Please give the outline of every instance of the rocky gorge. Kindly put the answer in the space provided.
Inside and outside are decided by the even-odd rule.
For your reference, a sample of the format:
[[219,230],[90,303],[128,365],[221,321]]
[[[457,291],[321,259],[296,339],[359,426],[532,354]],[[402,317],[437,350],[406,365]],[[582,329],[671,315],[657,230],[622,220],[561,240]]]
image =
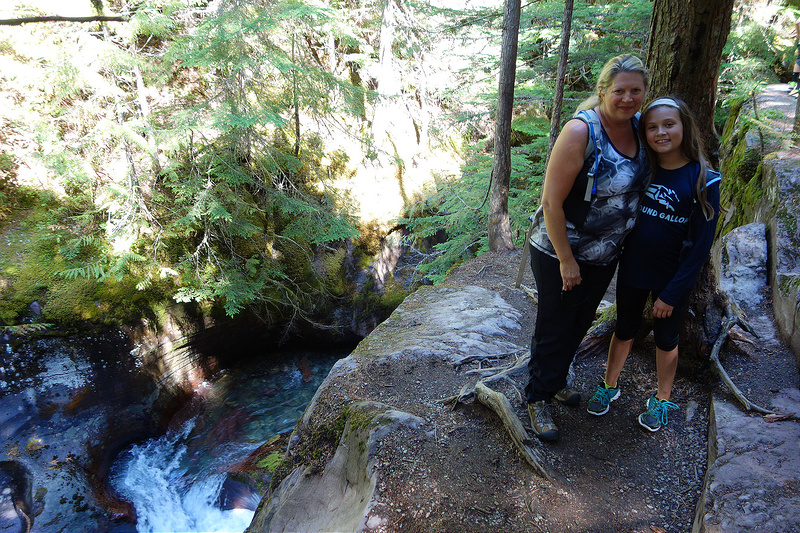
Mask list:
[[[723,357],[735,382],[754,402],[776,412],[773,417],[751,416],[707,366],[680,366],[675,391],[682,410],[658,435],[644,435],[632,421],[653,382],[652,346],[635,346],[635,365],[621,376],[627,387],[613,414],[600,425],[579,408],[562,408],[557,421],[565,434],[562,442],[546,445],[520,436],[483,403],[474,401],[455,406],[445,400],[470,388],[480,376],[499,374],[495,387],[507,397],[510,409],[527,425],[521,393],[525,372],[518,362],[526,352],[535,306],[524,291],[511,285],[522,253],[497,256],[488,253],[453,273],[442,286],[416,291],[348,357],[336,364],[296,428],[279,472],[283,479],[262,502],[247,533],[279,531],[455,531],[664,532],[791,532],[800,529],[800,431],[795,413],[800,412],[797,331],[800,273],[798,262],[798,172],[800,157],[796,149],[777,149],[759,165],[760,180],[747,175],[743,186],[729,188],[759,199],[749,203],[733,197],[725,223],[736,227],[716,247],[715,262],[720,281],[755,326],[750,332],[730,331]],[[590,391],[601,372],[606,356],[602,351],[577,359],[573,388]],[[727,132],[729,161],[764,146],[753,131],[737,130],[735,118]],[[782,86],[764,95],[766,106],[782,105],[787,117],[794,112]],[[524,446],[533,451],[535,469],[519,450]],[[728,165],[730,175],[741,175],[744,168]]]
[[[522,256],[519,250],[506,255],[485,254],[454,271],[443,284],[418,290],[330,370],[298,357],[283,360],[282,381],[308,383],[311,393],[296,405],[298,421],[269,428],[289,442],[246,439],[236,453],[227,455],[242,426],[264,424],[265,413],[228,409],[204,415],[192,398],[214,398],[210,375],[230,384],[252,379],[252,375],[224,374],[225,359],[253,355],[232,333],[208,328],[176,306],[159,326],[98,333],[78,340],[82,353],[63,339],[39,339],[38,357],[9,335],[4,338],[2,425],[5,439],[3,469],[5,527],[36,531],[185,531],[174,510],[160,510],[170,525],[150,523],[110,481],[114,461],[127,450],[164,434],[187,437],[195,448],[168,448],[165,456],[182,460],[204,448],[211,453],[193,468],[206,476],[235,473],[224,488],[218,487],[208,507],[225,511],[245,510],[249,513],[222,527],[251,531],[555,531],[596,532],[794,530],[798,513],[797,423],[791,420],[772,421],[744,413],[706,365],[682,365],[675,388],[682,412],[657,436],[643,435],[632,421],[653,381],[652,347],[644,340],[626,374],[626,392],[606,421],[590,420],[583,409],[563,408],[559,414],[565,441],[549,447],[521,438],[544,468],[537,472],[520,453],[503,422],[473,395],[456,404],[447,400],[467,389],[480,377],[508,369],[494,384],[526,425],[519,393],[536,305],[527,291],[513,285]],[[728,214],[735,228],[717,250],[720,285],[735,297],[756,327],[758,337],[742,331],[724,345],[724,361],[733,378],[755,402],[783,413],[798,412],[797,344],[797,152],[776,150],[762,164],[758,200]],[[578,358],[574,385],[585,391],[593,387],[605,358],[601,351]],[[261,382],[243,404],[277,392]],[[730,135],[751,148],[759,148],[747,132]],[[218,500],[221,491],[241,498],[228,508]],[[198,345],[187,342],[188,331],[206,331]],[[271,368],[274,362],[255,358],[256,367]],[[13,375],[36,375],[31,381],[5,379]],[[533,286],[528,268],[522,286]],[[212,431],[208,437],[195,430],[201,425]],[[302,397],[294,388],[286,396]],[[192,492],[195,501],[208,497]]]

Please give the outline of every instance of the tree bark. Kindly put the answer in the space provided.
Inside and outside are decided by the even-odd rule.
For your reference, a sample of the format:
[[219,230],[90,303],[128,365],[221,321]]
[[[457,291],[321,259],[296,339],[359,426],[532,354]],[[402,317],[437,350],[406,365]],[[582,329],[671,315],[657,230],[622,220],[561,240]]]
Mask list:
[[655,0],[652,13],[647,59],[647,64],[651,72],[651,94],[655,97],[659,96],[674,95],[684,100],[696,115],[701,134],[706,138],[710,158],[715,165],[718,161],[719,144],[713,122],[718,75],[723,48],[726,43],[730,30],[734,0],[696,0],[690,3],[683,0]]
[[563,96],[569,53],[569,45],[571,33],[571,25],[573,13],[574,0],[566,0],[565,4],[564,17],[562,21],[561,39],[559,51],[559,61],[557,70],[556,83],[551,121],[550,125],[549,142],[545,165],[545,169],[560,128]]
[[518,35],[521,7],[521,0],[506,0],[503,27],[503,39],[502,43],[497,112],[495,133],[494,164],[492,172],[492,184],[489,205],[488,238],[490,249],[494,252],[513,250],[514,246],[510,228],[508,209],[508,198],[510,179],[510,143],[517,53]]

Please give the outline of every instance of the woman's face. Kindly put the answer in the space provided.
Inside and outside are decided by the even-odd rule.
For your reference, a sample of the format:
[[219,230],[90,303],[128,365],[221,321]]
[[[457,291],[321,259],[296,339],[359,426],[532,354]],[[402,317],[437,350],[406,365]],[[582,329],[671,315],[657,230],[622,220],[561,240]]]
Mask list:
[[640,110],[646,94],[646,88],[643,75],[633,72],[620,72],[613,77],[609,86],[605,89],[600,91],[601,108],[605,116],[617,120],[629,120]]

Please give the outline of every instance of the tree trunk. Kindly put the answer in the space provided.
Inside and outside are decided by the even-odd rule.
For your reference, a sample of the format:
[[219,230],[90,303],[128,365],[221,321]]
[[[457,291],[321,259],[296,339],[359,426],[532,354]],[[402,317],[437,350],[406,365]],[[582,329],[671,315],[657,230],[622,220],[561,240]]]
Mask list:
[[513,250],[514,246],[510,228],[508,209],[508,199],[511,163],[510,158],[510,142],[516,66],[518,35],[521,6],[521,0],[507,0],[505,6],[498,98],[495,137],[494,162],[492,173],[492,186],[489,204],[488,238],[490,249],[494,252]]
[[715,165],[718,161],[719,144],[713,122],[718,75],[723,49],[729,35],[734,0],[697,0],[689,3],[684,0],[655,0],[652,12],[647,60],[651,73],[651,95],[656,96],[675,95],[684,100],[696,115],[701,134],[706,138],[710,158]]
[[[652,97],[674,95],[684,100],[696,116],[701,135],[705,138],[712,164],[717,165],[719,141],[713,123],[718,76],[723,49],[729,35],[734,0],[697,0],[689,3],[684,0],[655,0],[651,20],[647,65],[652,75],[650,87]],[[707,355],[722,326],[724,299],[719,290],[710,260],[706,260],[692,292],[681,335],[681,353],[693,357]]]
[[559,51],[559,61],[557,70],[556,83],[551,121],[550,125],[549,142],[545,165],[545,169],[561,126],[561,116],[563,96],[569,52],[569,45],[571,33],[571,25],[573,13],[574,0],[566,0],[565,4],[564,17],[562,21],[561,41]]
[[794,122],[793,125],[793,138],[796,144],[800,146],[800,96],[798,96],[796,105]]

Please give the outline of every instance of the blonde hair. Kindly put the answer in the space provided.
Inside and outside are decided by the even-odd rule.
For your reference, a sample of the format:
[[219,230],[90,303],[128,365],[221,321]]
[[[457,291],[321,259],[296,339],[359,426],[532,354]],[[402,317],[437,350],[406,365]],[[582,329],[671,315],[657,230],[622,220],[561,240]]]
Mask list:
[[[676,97],[662,97],[651,102],[644,108],[639,125],[639,132],[642,139],[646,139],[646,116],[654,109],[665,106],[675,108],[678,112],[679,118],[683,127],[683,137],[681,145],[681,152],[688,160],[699,163],[700,171],[696,186],[696,196],[704,214],[706,220],[712,220],[715,214],[714,209],[707,200],[706,181],[707,171],[710,167],[706,153],[704,140],[700,133],[693,114],[685,102]],[[658,157],[656,152],[650,147],[648,143],[644,143],[654,173],[658,168]]]
[[597,106],[601,103],[600,93],[609,87],[612,83],[615,76],[622,72],[639,73],[642,77],[646,91],[649,85],[650,77],[649,71],[644,64],[638,57],[628,54],[623,54],[614,57],[607,61],[603,67],[598,77],[594,94],[589,97],[578,106],[577,111],[591,109]]

